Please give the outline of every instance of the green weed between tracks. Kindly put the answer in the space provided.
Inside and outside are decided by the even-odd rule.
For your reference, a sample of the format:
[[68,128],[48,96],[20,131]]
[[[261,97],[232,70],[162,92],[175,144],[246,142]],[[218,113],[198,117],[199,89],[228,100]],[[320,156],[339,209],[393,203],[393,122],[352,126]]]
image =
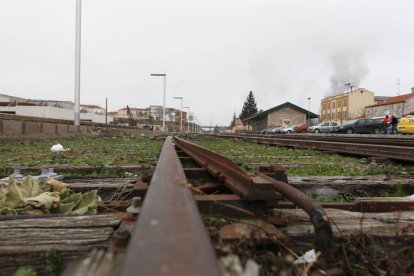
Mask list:
[[[0,146],[0,167],[36,166],[45,165],[62,164],[74,166],[93,166],[100,168],[107,166],[125,165],[132,164],[153,164],[156,160],[162,146],[162,141],[156,141],[146,138],[123,139],[123,138],[114,139],[108,138],[84,138],[80,139],[71,139],[49,140],[29,141],[2,143]],[[57,153],[51,152],[49,148],[58,143],[62,144],[64,148],[69,148],[69,151]]]
[[291,176],[326,176],[347,175],[352,176],[388,174],[389,175],[414,174],[414,166],[395,164],[380,164],[370,165],[361,163],[360,158],[350,157],[333,154],[325,154],[315,150],[306,150],[292,149],[263,145],[256,144],[236,139],[225,139],[208,137],[210,139],[195,138],[191,141],[227,157],[242,167],[249,168],[250,172],[255,172],[255,168],[250,164],[268,164],[266,163],[279,164],[285,166],[286,173]]

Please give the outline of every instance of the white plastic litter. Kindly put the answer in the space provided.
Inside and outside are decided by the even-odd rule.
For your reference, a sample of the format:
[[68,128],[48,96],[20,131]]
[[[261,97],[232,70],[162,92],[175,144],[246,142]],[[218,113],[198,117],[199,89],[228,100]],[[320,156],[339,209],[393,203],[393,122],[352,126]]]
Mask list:
[[59,143],[57,144],[52,146],[50,150],[53,152],[58,152],[67,151],[70,149],[68,148],[64,149],[62,145]]
[[313,249],[306,252],[296,260],[295,259],[294,264],[306,264],[310,262],[315,262],[317,260],[315,250]]
[[221,258],[220,261],[220,265],[224,276],[258,276],[260,272],[260,267],[254,260],[250,259],[248,259],[244,269],[243,267],[238,256],[236,255],[228,255],[226,256]]
[[414,194],[410,196],[407,196],[408,198],[414,200]]

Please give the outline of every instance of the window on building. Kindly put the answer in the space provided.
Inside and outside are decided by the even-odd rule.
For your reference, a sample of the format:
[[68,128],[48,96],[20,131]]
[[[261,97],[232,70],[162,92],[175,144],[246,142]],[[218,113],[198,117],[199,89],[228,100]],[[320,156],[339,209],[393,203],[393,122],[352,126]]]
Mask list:
[[337,114],[337,118],[340,119],[341,117],[341,112],[338,112]]
[[332,109],[336,108],[335,107],[335,102],[332,102]]
[[338,108],[342,107],[341,106],[341,102],[342,101],[338,100]]
[[347,105],[347,99],[344,99],[344,107],[348,106]]
[[343,111],[343,119],[345,119],[346,121],[347,117],[347,111]]

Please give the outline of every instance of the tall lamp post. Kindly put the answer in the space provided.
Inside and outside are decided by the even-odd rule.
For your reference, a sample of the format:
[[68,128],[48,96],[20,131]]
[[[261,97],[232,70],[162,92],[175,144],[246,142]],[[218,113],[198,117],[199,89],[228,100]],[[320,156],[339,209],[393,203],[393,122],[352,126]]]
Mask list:
[[189,126],[190,112],[190,106],[187,106],[182,108],[187,108],[188,110],[188,114],[187,127],[187,131],[191,131],[189,130]]
[[308,123],[310,126],[310,103],[311,97],[309,97],[307,98],[308,102]]
[[165,132],[165,107],[166,91],[166,75],[165,73],[163,74],[150,74],[150,76],[154,76],[159,77],[159,76],[164,77],[164,81],[163,96],[163,116],[162,127],[162,131]]
[[75,92],[74,115],[74,125],[75,127],[79,127],[80,123],[80,72],[81,50],[81,0],[77,0],[76,3],[76,14],[75,49]]
[[182,122],[183,124],[182,111],[183,107],[182,105],[183,101],[183,97],[181,96],[177,97],[173,97],[173,99],[179,99],[181,101],[180,108],[180,132],[182,132],[182,125],[183,127]]

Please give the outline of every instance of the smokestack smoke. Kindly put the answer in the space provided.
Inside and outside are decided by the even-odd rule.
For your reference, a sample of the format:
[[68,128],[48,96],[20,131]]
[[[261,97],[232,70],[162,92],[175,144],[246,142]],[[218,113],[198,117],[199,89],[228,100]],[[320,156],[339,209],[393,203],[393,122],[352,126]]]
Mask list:
[[331,60],[333,64],[333,72],[330,78],[331,90],[329,94],[334,95],[339,93],[343,93],[348,88],[344,85],[349,82],[354,88],[358,88],[362,80],[369,74],[369,69],[365,57],[363,53],[356,50],[344,51],[345,50],[335,53],[331,56]]

